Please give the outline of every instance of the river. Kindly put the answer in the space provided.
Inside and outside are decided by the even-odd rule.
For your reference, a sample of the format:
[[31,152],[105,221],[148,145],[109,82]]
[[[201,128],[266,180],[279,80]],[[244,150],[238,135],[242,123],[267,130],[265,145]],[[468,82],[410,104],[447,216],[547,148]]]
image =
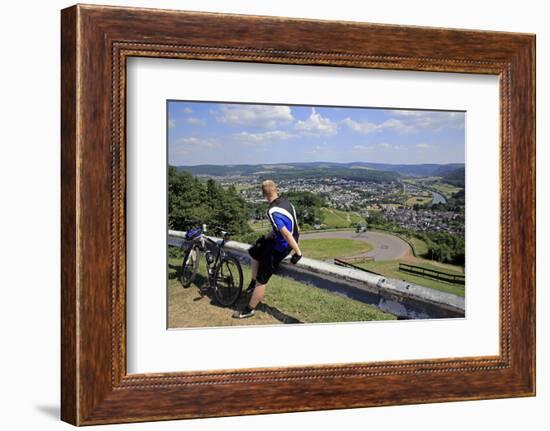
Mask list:
[[443,203],[443,204],[447,203],[447,201],[445,197],[441,194],[430,190],[430,191],[432,194],[433,199],[432,200],[432,205],[434,204]]

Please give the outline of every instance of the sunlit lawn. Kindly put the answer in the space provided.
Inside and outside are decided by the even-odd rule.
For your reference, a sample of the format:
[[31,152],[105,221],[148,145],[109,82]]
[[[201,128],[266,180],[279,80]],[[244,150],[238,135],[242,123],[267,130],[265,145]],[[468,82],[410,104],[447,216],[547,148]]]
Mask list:
[[[374,261],[361,263],[356,265],[375,272],[381,274],[386,277],[402,280],[412,283],[461,296],[465,296],[465,285],[450,283],[427,277],[420,276],[401,271],[399,271],[399,260],[393,260],[391,261]],[[457,274],[463,273],[455,269],[453,270],[448,267],[443,267],[432,264],[422,258],[414,261],[404,262],[409,264],[421,266],[425,268]]]
[[[184,289],[176,276],[177,269],[182,262],[178,259],[170,259],[170,263],[168,287],[168,301],[169,327],[173,328],[182,327],[195,327],[292,323],[316,323],[339,322],[370,321],[396,319],[391,315],[383,312],[374,306],[334,294],[318,288],[275,275],[270,279],[262,305],[255,316],[249,319],[235,319],[231,317],[232,309],[220,307],[208,296],[200,297],[196,284],[192,284],[189,288]],[[250,279],[250,267],[243,264],[244,284],[246,288]],[[204,263],[199,273],[203,276],[197,278],[196,283],[205,282],[205,268]],[[247,300],[245,296],[237,306],[244,306]]]
[[318,238],[316,239],[304,239],[300,241],[300,247],[303,255],[313,259],[325,260],[328,259],[339,258],[361,254],[372,250],[373,246],[367,242],[350,239],[340,238]]

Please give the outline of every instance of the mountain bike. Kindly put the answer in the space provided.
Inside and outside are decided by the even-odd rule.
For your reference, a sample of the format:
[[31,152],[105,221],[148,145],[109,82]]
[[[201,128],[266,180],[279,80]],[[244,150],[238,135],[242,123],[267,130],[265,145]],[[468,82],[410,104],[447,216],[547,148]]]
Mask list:
[[210,289],[218,303],[224,306],[231,306],[237,301],[241,293],[243,284],[243,274],[241,265],[239,261],[225,252],[225,246],[230,237],[230,233],[220,229],[222,240],[215,240],[206,235],[207,227],[204,223],[202,227],[191,229],[186,233],[182,248],[184,252],[180,280],[184,288],[188,288],[196,277],[199,267],[199,256],[203,255],[206,263],[207,283],[202,283],[197,287],[205,295]]

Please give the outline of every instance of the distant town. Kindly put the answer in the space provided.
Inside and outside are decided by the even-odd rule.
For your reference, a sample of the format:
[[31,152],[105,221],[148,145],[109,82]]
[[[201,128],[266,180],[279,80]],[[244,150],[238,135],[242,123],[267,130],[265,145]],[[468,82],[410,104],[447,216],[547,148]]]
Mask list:
[[[198,167],[180,167],[179,169],[191,171],[197,178],[213,179],[224,187],[234,186],[244,201],[253,206],[264,202],[258,186],[264,178],[272,178],[276,180],[281,194],[292,192],[309,192],[324,199],[327,207],[360,215],[366,220],[375,215],[394,225],[419,232],[443,232],[463,236],[465,219],[464,208],[464,166],[452,166],[449,170],[441,169],[441,165],[436,165],[425,176],[403,173],[398,173],[394,176],[387,178],[372,177],[373,169],[362,168],[371,175],[364,177],[360,175],[355,178],[357,172],[361,172],[357,166],[348,167],[336,166],[338,175],[331,177],[331,170],[335,166],[325,166],[321,172],[313,171],[314,167],[307,169],[300,165],[298,170],[290,165],[272,167],[263,165],[254,169],[249,166],[245,169],[225,169],[221,172],[202,170]],[[320,219],[312,226],[316,231],[326,228]],[[261,212],[251,216],[262,218]],[[354,172],[351,177],[345,171]]]

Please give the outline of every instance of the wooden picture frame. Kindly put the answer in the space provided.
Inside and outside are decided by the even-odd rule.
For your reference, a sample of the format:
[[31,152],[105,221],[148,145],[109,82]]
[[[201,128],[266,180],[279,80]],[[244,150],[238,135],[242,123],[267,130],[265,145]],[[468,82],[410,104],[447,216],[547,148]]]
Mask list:
[[[72,424],[81,425],[405,404],[526,396],[535,395],[535,35],[386,25],[158,10],[78,5],[62,10],[61,43],[62,198],[61,369],[61,419]],[[466,357],[335,365],[144,374],[126,374],[125,187],[125,63],[130,56],[312,65],[401,70],[455,72],[499,75],[500,81],[501,216],[500,225],[500,355],[487,357]]]

